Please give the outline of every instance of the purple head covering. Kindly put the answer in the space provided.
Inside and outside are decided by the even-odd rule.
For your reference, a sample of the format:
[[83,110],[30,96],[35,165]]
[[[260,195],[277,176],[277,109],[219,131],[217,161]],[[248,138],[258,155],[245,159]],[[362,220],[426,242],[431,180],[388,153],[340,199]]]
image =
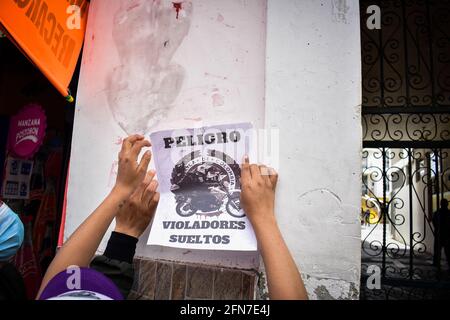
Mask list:
[[107,277],[101,273],[93,269],[87,268],[69,267],[68,269],[61,272],[51,279],[39,297],[40,300],[57,299],[61,298],[68,299],[103,300],[107,299],[118,300],[123,300],[123,297],[116,285]]

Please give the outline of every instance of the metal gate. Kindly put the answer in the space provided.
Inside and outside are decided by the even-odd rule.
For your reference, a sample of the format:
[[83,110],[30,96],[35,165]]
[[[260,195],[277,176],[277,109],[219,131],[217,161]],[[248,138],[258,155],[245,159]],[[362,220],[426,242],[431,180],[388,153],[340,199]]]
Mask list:
[[[450,287],[446,280],[448,273],[448,267],[444,257],[440,255],[436,222],[433,218],[443,197],[450,199],[450,149],[404,148],[382,148],[364,148],[363,157],[363,187],[361,220],[362,224],[362,291],[362,298],[405,299],[430,297],[435,298],[450,297],[446,292]],[[382,286],[368,291],[367,282],[374,271],[373,266],[378,268]]]
[[[445,255],[439,256],[440,243],[434,241],[438,237],[434,215],[442,198],[450,199],[450,1],[413,0],[360,1],[361,22],[362,78],[362,114],[363,136],[361,216],[362,232],[362,256],[361,299],[403,299],[450,298],[450,286],[449,273]],[[365,9],[375,4],[381,8],[381,29],[369,30],[365,23],[369,15]],[[381,287],[377,287],[376,277],[380,278]]]

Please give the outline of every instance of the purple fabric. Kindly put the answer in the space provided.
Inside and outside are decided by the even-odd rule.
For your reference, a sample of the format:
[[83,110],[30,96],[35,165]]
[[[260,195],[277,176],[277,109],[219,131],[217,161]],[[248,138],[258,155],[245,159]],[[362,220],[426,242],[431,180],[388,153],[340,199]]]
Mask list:
[[80,284],[80,288],[69,289],[67,285],[67,279],[70,277],[74,278],[74,272],[63,271],[56,275],[47,285],[40,296],[39,300],[46,300],[71,291],[82,290],[86,290],[99,293],[109,297],[114,300],[123,300],[123,297],[116,285],[111,280],[101,273],[92,269],[82,267],[84,268],[80,268],[81,279]]

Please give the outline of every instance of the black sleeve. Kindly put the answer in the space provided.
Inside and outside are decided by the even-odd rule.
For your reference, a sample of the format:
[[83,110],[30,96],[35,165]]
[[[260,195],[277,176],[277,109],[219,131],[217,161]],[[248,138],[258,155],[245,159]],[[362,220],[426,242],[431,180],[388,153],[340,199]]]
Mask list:
[[136,246],[138,239],[134,237],[124,234],[113,231],[109,240],[107,246],[103,255],[111,259],[127,262],[131,264],[133,262],[133,258],[135,253]]
[[91,263],[91,268],[92,268],[102,273],[114,282],[121,292],[125,299],[128,295],[132,287],[134,276],[134,271],[132,263],[138,239],[121,233],[113,232],[112,233],[106,248],[104,254],[100,256],[96,256]]

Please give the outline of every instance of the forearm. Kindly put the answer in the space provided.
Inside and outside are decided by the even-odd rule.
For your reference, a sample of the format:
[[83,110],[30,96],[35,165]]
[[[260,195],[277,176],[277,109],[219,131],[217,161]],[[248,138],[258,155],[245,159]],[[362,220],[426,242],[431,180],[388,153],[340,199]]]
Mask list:
[[274,219],[273,221],[265,221],[254,226],[256,235],[258,240],[259,248],[265,267],[267,277],[269,292],[269,297],[274,300],[283,299],[289,300],[308,299],[304,285],[296,265],[287,247],[279,229]]
[[117,189],[113,189],[111,192],[94,212],[81,224],[60,249],[48,268],[41,285],[38,297],[43,289],[54,276],[64,270],[71,265],[75,265],[81,267],[88,267],[103,237],[116,214],[119,208],[127,198],[126,194]]

